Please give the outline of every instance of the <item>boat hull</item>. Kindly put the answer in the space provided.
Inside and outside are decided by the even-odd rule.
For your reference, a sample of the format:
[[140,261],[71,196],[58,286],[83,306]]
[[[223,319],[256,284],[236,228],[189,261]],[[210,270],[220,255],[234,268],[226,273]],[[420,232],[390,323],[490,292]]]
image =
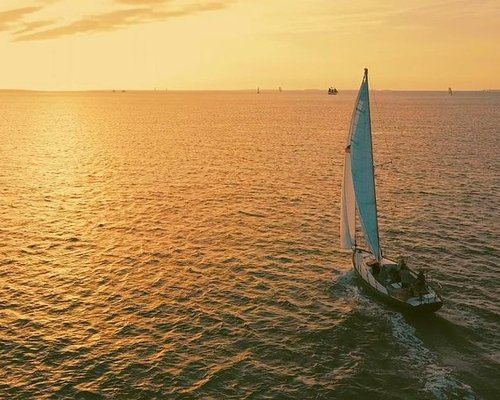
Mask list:
[[[363,250],[357,249],[353,252],[352,260],[354,269],[358,278],[360,279],[364,287],[374,296],[388,305],[401,311],[406,313],[423,314],[428,314],[438,311],[443,305],[442,300],[438,293],[430,289],[435,296],[428,301],[424,301],[420,298],[412,298],[413,302],[401,300],[389,294],[386,288],[375,279],[363,261],[364,258],[372,256],[369,252]],[[387,263],[396,264],[393,260],[383,259]]]

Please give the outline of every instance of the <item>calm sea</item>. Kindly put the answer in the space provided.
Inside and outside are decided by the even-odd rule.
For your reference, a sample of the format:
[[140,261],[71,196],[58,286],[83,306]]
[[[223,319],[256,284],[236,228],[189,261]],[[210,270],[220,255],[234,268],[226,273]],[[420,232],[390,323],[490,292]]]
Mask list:
[[500,94],[489,92],[457,92],[452,96],[436,92],[372,92],[372,111],[382,245],[387,256],[406,256],[410,267],[427,269],[439,284],[446,305],[434,316],[422,319],[406,317],[369,297],[354,277],[349,254],[338,251],[339,206],[344,145],[356,92],[331,96],[318,92],[263,92],[259,95],[241,92],[59,93],[0,93],[0,399],[497,399],[500,379],[500,268],[499,257],[500,155]]

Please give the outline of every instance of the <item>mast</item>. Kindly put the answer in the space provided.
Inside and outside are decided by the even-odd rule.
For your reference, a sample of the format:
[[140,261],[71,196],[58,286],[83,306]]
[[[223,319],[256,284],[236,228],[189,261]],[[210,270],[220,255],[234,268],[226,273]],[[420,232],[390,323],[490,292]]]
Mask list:
[[[373,169],[372,179],[373,181],[374,198],[375,206],[375,216],[376,230],[377,240],[379,244],[380,254],[375,254],[375,255],[380,263],[382,256],[382,251],[380,245],[380,240],[378,222],[378,211],[376,190],[375,173],[375,166],[373,154],[374,154],[373,147],[373,139],[371,142],[371,149]],[[364,68],[364,80],[366,81],[367,93],[366,93],[368,104],[367,111],[368,115],[368,119],[370,126],[370,135],[373,136],[371,133],[371,119],[370,102],[369,93],[368,86],[369,88],[368,81],[368,68]]]

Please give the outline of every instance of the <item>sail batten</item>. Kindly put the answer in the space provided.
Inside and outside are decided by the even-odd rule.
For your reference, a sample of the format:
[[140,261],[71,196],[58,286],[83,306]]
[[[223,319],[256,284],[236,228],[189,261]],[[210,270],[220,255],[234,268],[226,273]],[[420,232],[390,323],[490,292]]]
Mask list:
[[[376,200],[371,125],[367,70],[366,71],[357,98],[352,118],[347,147],[344,170],[344,182],[342,195],[341,234],[341,246],[349,244],[349,239],[354,243],[354,223],[350,218],[350,213],[357,211],[365,240],[372,253],[380,262],[381,258],[381,252],[379,240],[378,224]],[[351,202],[351,194],[354,198],[355,207]]]

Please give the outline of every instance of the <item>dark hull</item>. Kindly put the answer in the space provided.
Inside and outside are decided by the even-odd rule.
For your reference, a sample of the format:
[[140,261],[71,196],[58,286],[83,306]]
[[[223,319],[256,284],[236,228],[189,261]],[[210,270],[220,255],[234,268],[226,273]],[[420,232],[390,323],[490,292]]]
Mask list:
[[355,265],[354,256],[353,252],[353,266],[356,273],[357,278],[361,281],[363,285],[372,295],[386,304],[401,311],[406,313],[419,314],[427,314],[435,312],[439,310],[443,305],[442,301],[438,303],[434,303],[422,304],[417,306],[413,306],[403,301],[397,299],[379,291],[373,287],[367,282],[363,278],[357,269]]

